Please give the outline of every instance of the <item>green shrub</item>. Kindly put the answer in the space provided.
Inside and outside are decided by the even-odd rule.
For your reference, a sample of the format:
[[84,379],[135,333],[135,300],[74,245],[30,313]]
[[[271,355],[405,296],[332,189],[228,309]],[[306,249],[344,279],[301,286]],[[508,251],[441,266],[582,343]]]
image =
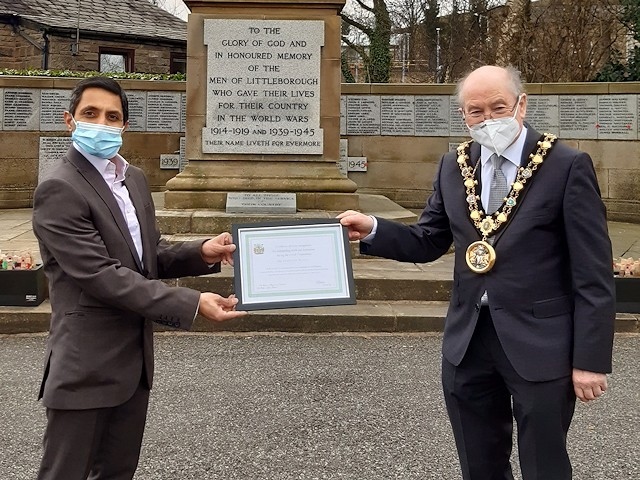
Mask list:
[[104,76],[116,79],[152,80],[185,81],[187,75],[182,73],[174,74],[133,73],[123,72],[108,72],[86,71],[56,70],[26,69],[0,69],[0,75],[25,76],[67,77],[74,78],[84,78],[96,76]]

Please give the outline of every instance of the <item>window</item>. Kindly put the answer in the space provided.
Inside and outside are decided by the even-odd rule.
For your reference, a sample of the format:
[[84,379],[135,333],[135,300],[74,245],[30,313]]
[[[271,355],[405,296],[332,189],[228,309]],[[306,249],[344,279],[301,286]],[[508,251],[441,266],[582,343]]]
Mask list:
[[118,49],[102,48],[101,46],[99,53],[99,72],[133,72],[133,62],[134,50]]
[[186,73],[186,55],[181,52],[171,52],[170,57],[170,74],[181,73]]

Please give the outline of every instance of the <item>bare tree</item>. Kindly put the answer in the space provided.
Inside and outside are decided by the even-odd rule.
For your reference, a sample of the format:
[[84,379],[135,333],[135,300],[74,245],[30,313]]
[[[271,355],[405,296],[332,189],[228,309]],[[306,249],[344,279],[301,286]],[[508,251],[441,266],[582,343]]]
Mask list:
[[507,9],[498,40],[497,61],[502,64],[511,64],[517,67],[528,82],[570,82],[591,80],[610,58],[611,51],[625,42],[625,26],[617,19],[617,0],[584,0],[580,2],[568,0],[541,1],[532,3],[528,0],[513,0]]
[[388,83],[390,77],[391,55],[390,51],[392,26],[390,14],[385,0],[373,0],[368,3],[362,0],[353,0],[356,7],[351,14],[343,12],[341,16],[344,22],[353,27],[364,35],[364,37],[342,36],[343,42],[359,55],[364,65],[365,81],[373,83]]
[[501,33],[497,40],[498,44],[496,55],[497,62],[503,65],[511,64],[523,70],[522,65],[526,60],[524,57],[524,50],[527,46],[527,38],[531,30],[529,26],[531,0],[506,0],[504,20],[500,32]]
[[189,11],[185,4],[182,0],[148,0],[153,4],[173,15],[182,19],[186,21]]

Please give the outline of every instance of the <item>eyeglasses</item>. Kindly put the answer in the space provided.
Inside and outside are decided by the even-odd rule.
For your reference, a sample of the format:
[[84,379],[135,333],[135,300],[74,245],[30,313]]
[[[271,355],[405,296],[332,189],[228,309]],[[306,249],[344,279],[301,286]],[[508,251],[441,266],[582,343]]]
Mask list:
[[518,97],[515,103],[511,108],[504,106],[499,106],[492,109],[489,114],[486,114],[485,111],[475,109],[470,111],[466,112],[462,109],[460,110],[464,117],[468,117],[474,121],[485,120],[489,117],[491,119],[499,118],[511,113],[512,113],[517,106],[519,102],[521,97]]

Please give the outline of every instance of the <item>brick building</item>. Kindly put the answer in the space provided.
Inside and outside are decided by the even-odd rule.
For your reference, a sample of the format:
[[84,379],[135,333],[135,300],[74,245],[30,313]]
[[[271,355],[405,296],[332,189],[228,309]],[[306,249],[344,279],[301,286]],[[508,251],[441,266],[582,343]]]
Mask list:
[[33,68],[85,71],[119,71],[149,73],[171,73],[186,72],[186,58],[187,23],[154,5],[147,0],[0,0],[0,68],[28,69]]

